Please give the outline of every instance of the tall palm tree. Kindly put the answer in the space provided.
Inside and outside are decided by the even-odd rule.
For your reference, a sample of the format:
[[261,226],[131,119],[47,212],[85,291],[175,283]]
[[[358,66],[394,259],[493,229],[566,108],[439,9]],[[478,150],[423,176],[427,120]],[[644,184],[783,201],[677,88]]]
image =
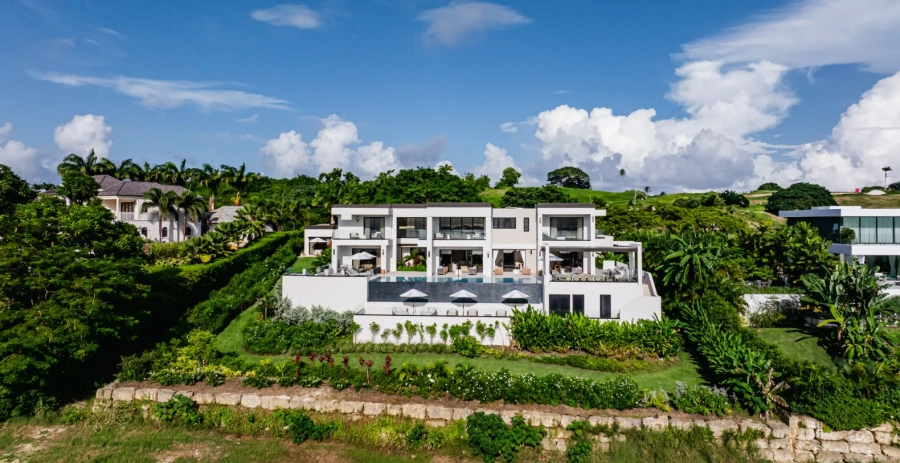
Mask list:
[[671,284],[680,289],[698,283],[704,284],[709,282],[716,276],[716,266],[722,247],[716,243],[708,242],[693,232],[685,235],[673,235],[674,250],[664,257],[662,268],[664,274],[663,283],[667,285]]
[[181,233],[182,240],[186,234],[186,231],[188,218],[198,219],[202,214],[206,212],[207,205],[205,199],[190,190],[184,190],[181,195],[176,196],[174,200],[176,223],[182,210],[184,214]]
[[241,190],[244,190],[249,183],[261,177],[261,175],[256,173],[246,171],[246,166],[242,163],[238,169],[230,166],[224,165],[221,166],[221,174],[223,178],[223,182],[227,185],[235,189],[236,193],[234,203],[235,206],[240,206],[241,197],[240,199]]
[[107,174],[114,175],[116,169],[114,164],[106,158],[99,158],[92,149],[86,157],[84,158],[75,154],[71,154],[67,155],[57,168],[57,172],[61,177],[65,172],[76,171],[91,176],[96,175]]
[[219,170],[208,164],[204,164],[202,169],[198,169],[194,178],[197,183],[209,191],[208,204],[208,211],[211,212],[215,210],[215,198],[219,190],[223,183],[223,178]]
[[175,205],[178,195],[172,191],[168,191],[164,193],[158,188],[152,188],[144,194],[144,201],[141,206],[141,212],[146,213],[150,207],[157,207],[159,212],[158,221],[158,233],[159,241],[162,242],[162,224],[163,220],[168,220],[169,217],[178,213]]
[[177,173],[174,179],[174,184],[184,186],[194,178],[196,169],[186,166],[186,159],[183,159],[179,165],[178,164]]
[[643,189],[644,193],[648,195],[649,195],[651,191],[651,187],[647,186],[646,185]]
[[166,162],[166,163],[159,165],[153,167],[153,180],[162,183],[171,185],[176,184],[179,178],[179,168],[173,162]]
[[140,181],[144,175],[144,171],[141,165],[134,163],[131,158],[124,160],[118,165],[116,177],[121,180],[127,179],[135,181]]
[[887,182],[887,178],[888,172],[892,171],[891,167],[887,166],[886,166],[881,169],[884,173],[885,181],[885,188],[886,190],[888,185]]

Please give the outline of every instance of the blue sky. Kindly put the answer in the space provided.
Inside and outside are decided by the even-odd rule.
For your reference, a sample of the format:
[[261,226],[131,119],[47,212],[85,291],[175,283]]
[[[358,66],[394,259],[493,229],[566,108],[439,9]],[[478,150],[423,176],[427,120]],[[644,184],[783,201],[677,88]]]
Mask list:
[[[285,4],[276,2],[84,1],[17,0],[0,3],[0,160],[32,179],[53,179],[51,168],[65,154],[93,149],[118,161],[127,158],[154,163],[185,158],[194,163],[241,164],[278,177],[344,167],[366,177],[388,169],[451,162],[458,171],[498,176],[504,167],[520,168],[527,183],[541,184],[548,170],[563,165],[578,165],[591,173],[595,187],[611,189],[648,184],[656,190],[748,189],[763,181],[816,181],[840,190],[879,182],[881,165],[895,160],[900,171],[900,51],[900,12],[893,1],[866,0],[849,9],[839,1],[753,2],[718,0],[603,2],[583,0],[552,2],[325,1]],[[630,172],[624,181],[613,174],[621,167]]]

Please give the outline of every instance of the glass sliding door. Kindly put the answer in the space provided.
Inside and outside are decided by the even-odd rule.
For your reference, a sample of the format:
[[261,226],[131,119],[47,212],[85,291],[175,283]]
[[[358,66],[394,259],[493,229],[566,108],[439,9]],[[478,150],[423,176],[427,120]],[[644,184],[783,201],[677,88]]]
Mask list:
[[564,316],[570,313],[570,295],[566,294],[567,295],[549,295],[549,313]]
[[482,217],[444,217],[438,219],[439,228],[435,235],[435,239],[453,239],[457,240],[466,239],[485,239],[485,219]]
[[384,231],[385,217],[364,217],[364,232],[365,238],[372,239],[380,239],[384,238]]
[[555,239],[574,240],[584,240],[584,217],[551,217],[550,222],[551,238]]

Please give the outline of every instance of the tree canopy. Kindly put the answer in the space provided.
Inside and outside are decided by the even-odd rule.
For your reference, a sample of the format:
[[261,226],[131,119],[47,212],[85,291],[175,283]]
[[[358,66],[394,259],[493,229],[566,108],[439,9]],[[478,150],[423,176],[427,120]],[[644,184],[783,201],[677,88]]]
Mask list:
[[555,186],[547,185],[549,186],[537,187],[515,188],[510,188],[501,199],[501,207],[509,207],[532,208],[539,203],[565,203],[576,202],[573,198]]
[[808,183],[796,183],[785,189],[777,191],[769,197],[765,209],[768,213],[777,214],[783,210],[800,210],[809,209],[813,207],[838,205],[829,191],[820,185]]
[[7,214],[13,211],[16,205],[23,204],[32,200],[36,197],[36,193],[28,185],[28,183],[19,177],[6,165],[0,164],[0,215]]
[[566,188],[585,189],[590,189],[591,185],[590,178],[588,174],[579,168],[571,166],[567,166],[555,170],[548,173],[547,178],[548,184]]
[[477,178],[471,174],[461,177],[453,173],[449,166],[442,166],[436,170],[424,167],[385,172],[372,180],[359,182],[358,178],[348,186],[344,203],[359,204],[422,204],[430,202],[481,202],[480,193],[489,186],[490,180],[485,176]]
[[757,188],[757,190],[764,191],[776,191],[784,189],[779,185],[776,183],[772,182],[768,182],[761,185]]
[[92,177],[75,170],[64,171],[62,178],[62,183],[57,192],[60,195],[65,197],[77,204],[84,204],[88,202],[96,196],[99,189],[99,185]]
[[518,184],[521,175],[515,168],[511,167],[507,167],[503,172],[501,177],[497,184],[496,184],[495,188],[509,188],[513,187]]

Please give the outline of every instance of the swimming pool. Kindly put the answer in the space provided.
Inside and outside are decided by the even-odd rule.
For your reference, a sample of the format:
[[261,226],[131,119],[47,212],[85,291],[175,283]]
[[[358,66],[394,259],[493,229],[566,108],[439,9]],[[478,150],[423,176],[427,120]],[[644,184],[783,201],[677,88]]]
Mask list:
[[378,276],[370,280],[374,282],[408,282],[455,283],[539,283],[536,277],[525,278],[507,277],[472,277],[436,276],[429,277],[421,276]]

